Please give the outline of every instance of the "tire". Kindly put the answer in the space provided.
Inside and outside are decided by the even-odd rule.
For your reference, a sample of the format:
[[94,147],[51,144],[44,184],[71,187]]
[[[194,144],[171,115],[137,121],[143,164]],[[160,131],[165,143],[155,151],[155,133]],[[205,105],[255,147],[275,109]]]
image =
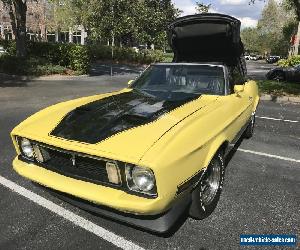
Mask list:
[[244,133],[244,137],[247,139],[249,139],[253,136],[254,132],[255,122],[255,112],[253,112],[251,116],[251,119]]
[[272,78],[274,80],[280,81],[284,81],[285,80],[285,76],[284,72],[280,71],[275,71],[272,75],[271,79]]
[[214,157],[208,167],[203,173],[200,178],[200,180],[197,186],[193,191],[191,195],[192,195],[192,202],[190,207],[189,214],[192,218],[199,220],[207,217],[213,212],[216,207],[219,200],[223,185],[225,172],[225,167],[223,154],[219,151]]

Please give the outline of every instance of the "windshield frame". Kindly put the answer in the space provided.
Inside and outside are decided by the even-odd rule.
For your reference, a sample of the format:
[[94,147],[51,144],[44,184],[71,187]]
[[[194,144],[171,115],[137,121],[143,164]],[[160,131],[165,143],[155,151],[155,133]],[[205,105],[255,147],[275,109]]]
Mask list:
[[[204,66],[217,67],[222,68],[224,76],[224,85],[225,83],[224,89],[224,93],[221,95],[218,96],[225,96],[229,94],[230,93],[229,88],[229,83],[227,75],[228,75],[228,70],[226,66],[220,63],[177,63],[173,62],[171,63],[154,63],[147,66],[140,74],[130,85],[128,88],[136,90],[135,89],[137,88],[134,88],[135,82],[143,75],[145,71],[147,71],[149,67],[158,65],[159,66],[177,66],[175,65],[182,66],[190,66],[188,65],[194,66],[192,65]],[[207,95],[214,95],[212,94],[204,94]]]

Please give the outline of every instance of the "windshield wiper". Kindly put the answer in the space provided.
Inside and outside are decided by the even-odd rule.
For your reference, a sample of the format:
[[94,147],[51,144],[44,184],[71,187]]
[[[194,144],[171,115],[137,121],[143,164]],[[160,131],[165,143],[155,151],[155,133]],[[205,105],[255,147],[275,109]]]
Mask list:
[[195,93],[195,96],[189,96],[184,98],[176,99],[167,99],[166,101],[170,103],[179,102],[187,102],[192,101],[197,99],[202,95],[196,95]]

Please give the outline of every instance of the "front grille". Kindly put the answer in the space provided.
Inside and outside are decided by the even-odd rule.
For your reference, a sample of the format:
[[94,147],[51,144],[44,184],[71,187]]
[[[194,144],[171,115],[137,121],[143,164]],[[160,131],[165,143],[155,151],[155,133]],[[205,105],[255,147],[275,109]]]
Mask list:
[[43,167],[52,171],[58,172],[68,176],[73,177],[78,179],[87,180],[98,183],[98,182],[103,183],[107,183],[109,182],[106,170],[106,161],[101,159],[95,159],[90,157],[79,155],[75,153],[65,151],[61,151],[54,149],[42,146],[44,152],[44,149],[49,155],[49,160],[41,164]]
[[[44,162],[39,162],[37,155],[35,158],[31,159],[25,157],[24,154],[19,155],[19,160],[29,163],[33,163],[39,166],[49,170],[72,178],[106,186],[125,191],[127,193],[146,198],[154,199],[158,195],[148,195],[140,192],[134,191],[129,189],[126,183],[125,164],[124,162],[117,161],[106,159],[99,157],[76,152],[70,151],[52,146],[47,145],[36,141],[31,141],[31,144],[38,147],[40,152],[43,156]],[[106,169],[106,162],[113,162],[118,165],[121,181],[119,185],[109,182],[109,181]]]

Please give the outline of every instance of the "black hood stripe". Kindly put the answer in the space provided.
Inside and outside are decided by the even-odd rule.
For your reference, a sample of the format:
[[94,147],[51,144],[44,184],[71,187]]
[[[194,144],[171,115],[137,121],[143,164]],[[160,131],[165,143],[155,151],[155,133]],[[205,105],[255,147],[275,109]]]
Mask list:
[[50,134],[50,135],[70,140],[83,142],[91,144],[97,143],[123,131],[155,121],[164,114],[173,110],[199,97],[197,96],[183,100],[173,101],[162,100],[133,90],[131,91],[111,96],[86,104],[75,109],[68,113]]

